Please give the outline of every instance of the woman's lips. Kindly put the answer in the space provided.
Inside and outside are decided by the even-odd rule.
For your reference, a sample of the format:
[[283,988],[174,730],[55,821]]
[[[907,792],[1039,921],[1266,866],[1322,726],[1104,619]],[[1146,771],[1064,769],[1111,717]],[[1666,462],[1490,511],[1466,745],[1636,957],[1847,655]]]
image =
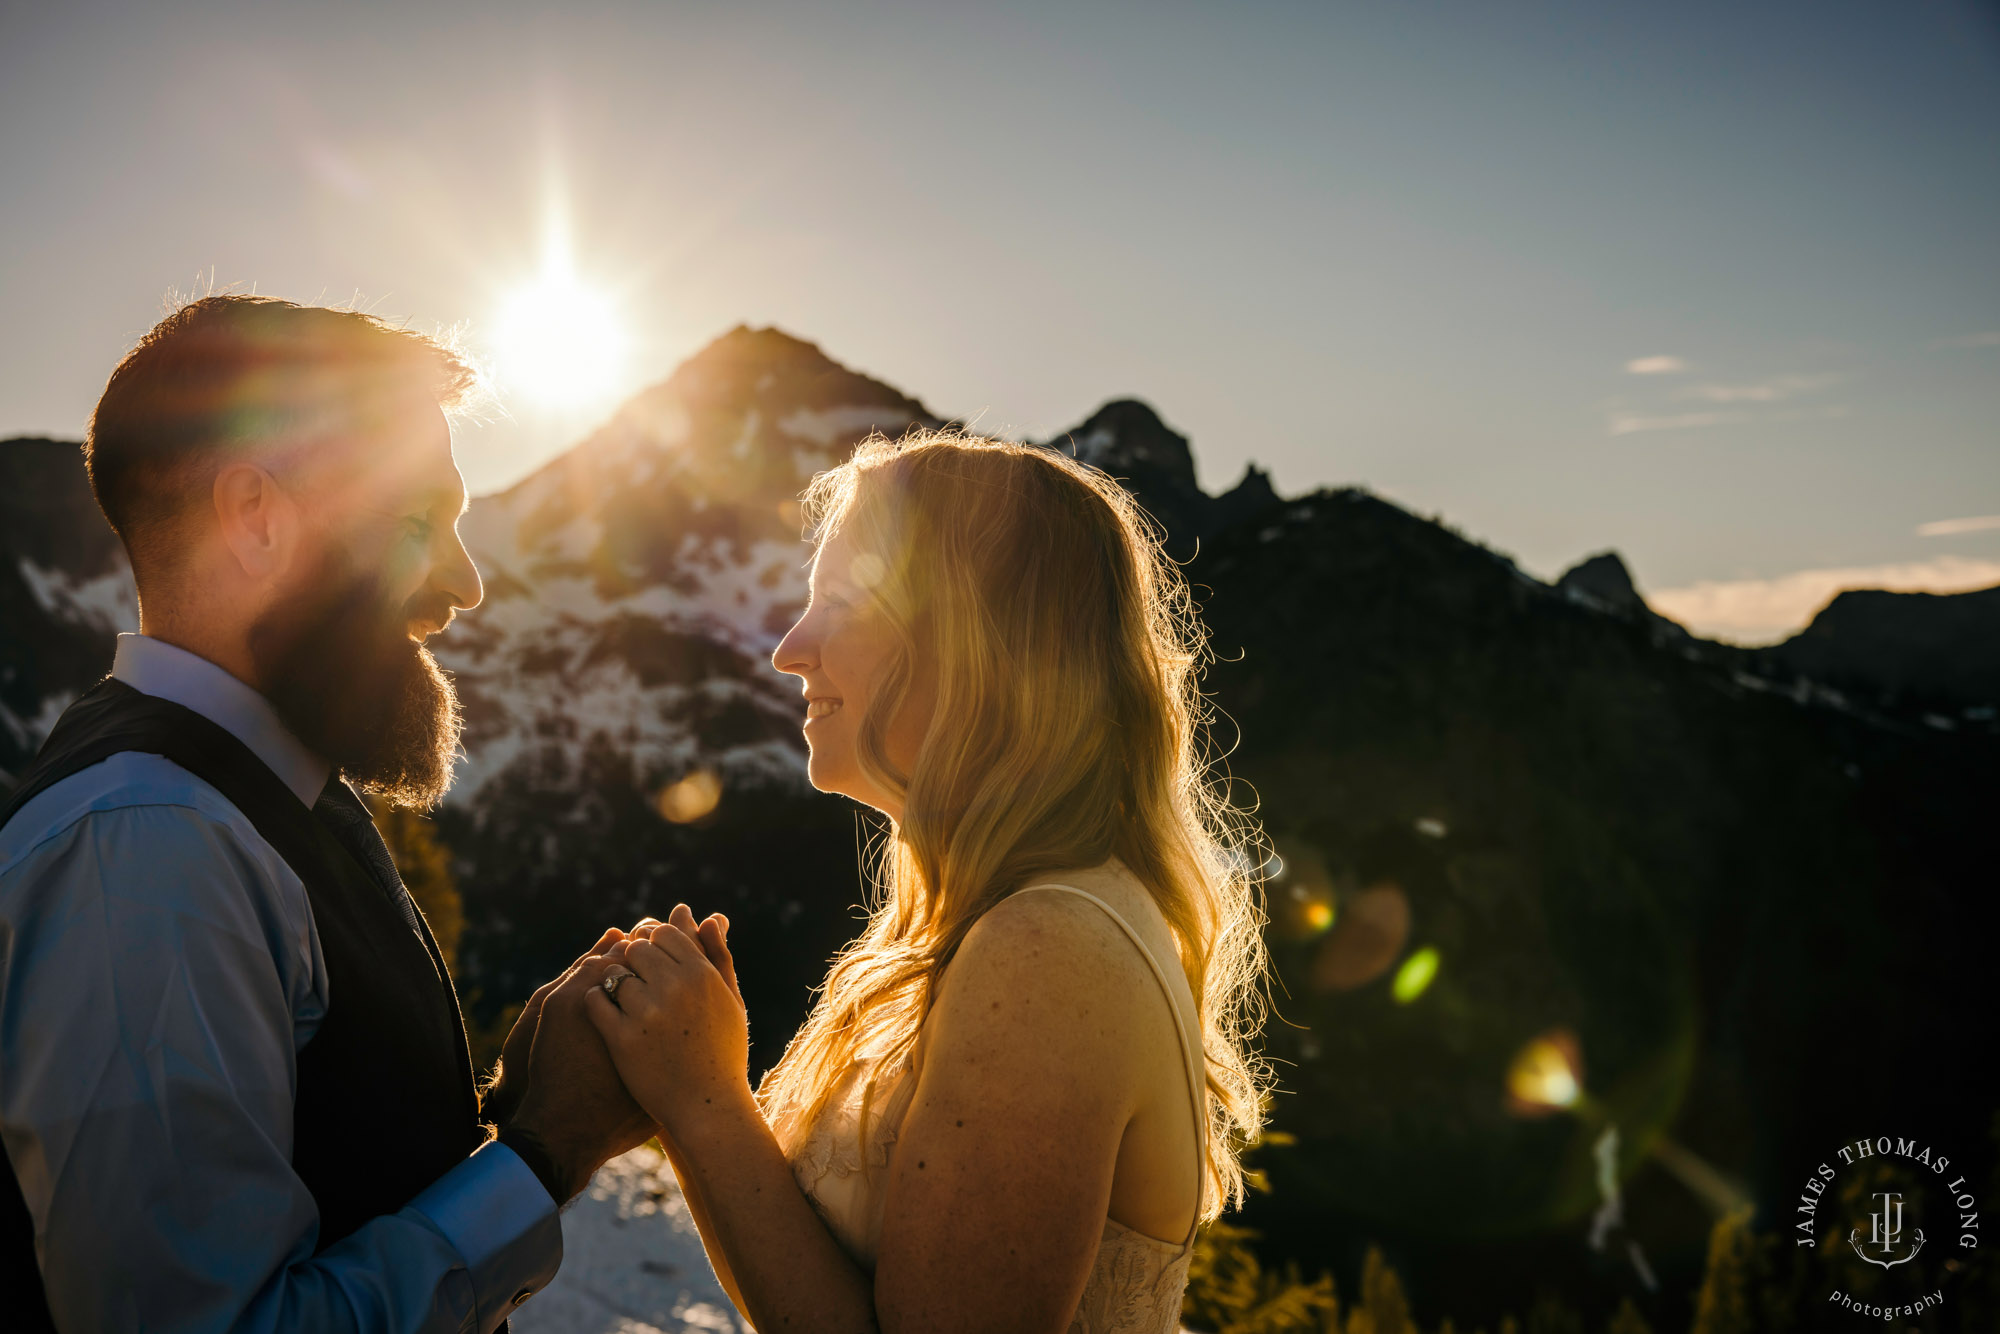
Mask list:
[[843,701],[833,697],[819,697],[808,701],[807,721],[809,722],[829,716],[841,708]]

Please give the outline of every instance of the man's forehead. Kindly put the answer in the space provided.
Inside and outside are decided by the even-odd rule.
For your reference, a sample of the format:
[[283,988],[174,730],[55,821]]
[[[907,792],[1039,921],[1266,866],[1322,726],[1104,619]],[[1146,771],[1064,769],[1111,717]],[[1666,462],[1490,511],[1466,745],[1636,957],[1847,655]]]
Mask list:
[[440,406],[426,395],[407,398],[393,411],[363,414],[355,423],[354,456],[372,487],[402,493],[437,491],[462,492],[462,483],[453,458],[450,424]]

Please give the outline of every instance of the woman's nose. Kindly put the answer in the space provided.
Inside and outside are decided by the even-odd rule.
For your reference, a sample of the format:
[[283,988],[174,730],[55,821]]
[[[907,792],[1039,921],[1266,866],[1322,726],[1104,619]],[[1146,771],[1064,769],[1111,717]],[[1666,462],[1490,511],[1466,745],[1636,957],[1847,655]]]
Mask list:
[[771,658],[774,668],[782,673],[802,676],[811,669],[816,659],[807,625],[807,618],[802,616],[787,633],[774,650]]

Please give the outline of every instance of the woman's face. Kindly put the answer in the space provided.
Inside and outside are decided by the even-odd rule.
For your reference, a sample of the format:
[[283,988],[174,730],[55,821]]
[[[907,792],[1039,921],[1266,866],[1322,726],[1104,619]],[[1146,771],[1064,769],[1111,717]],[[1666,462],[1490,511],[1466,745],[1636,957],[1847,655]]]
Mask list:
[[[884,572],[879,557],[857,550],[843,532],[823,543],[812,566],[809,606],[774,651],[772,661],[777,670],[800,677],[808,708],[804,734],[809,746],[809,779],[818,790],[841,793],[901,819],[901,798],[880,788],[865,775],[858,759],[859,730],[895,651],[895,641],[870,590]],[[884,738],[891,763],[904,774],[910,773],[934,705],[933,675],[922,664],[913,664],[912,683]]]

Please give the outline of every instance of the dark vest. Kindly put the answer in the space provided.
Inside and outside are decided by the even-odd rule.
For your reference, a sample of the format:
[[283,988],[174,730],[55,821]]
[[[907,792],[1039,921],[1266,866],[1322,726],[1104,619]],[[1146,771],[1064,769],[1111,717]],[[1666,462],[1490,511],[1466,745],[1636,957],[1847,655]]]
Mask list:
[[[448,972],[426,925],[421,940],[363,867],[278,777],[232,734],[193,711],[108,678],[66,710],[0,815],[0,827],[34,795],[70,775],[126,750],[161,755],[217,789],[281,856],[304,884],[326,965],[329,1007],[317,1031],[298,1055],[292,1162],[320,1210],[317,1248],[322,1251],[373,1218],[395,1213],[479,1146],[484,1138],[462,1020]],[[45,1305],[31,1226],[10,1162],[0,1153],[0,1323],[10,1330],[53,1330]]]

